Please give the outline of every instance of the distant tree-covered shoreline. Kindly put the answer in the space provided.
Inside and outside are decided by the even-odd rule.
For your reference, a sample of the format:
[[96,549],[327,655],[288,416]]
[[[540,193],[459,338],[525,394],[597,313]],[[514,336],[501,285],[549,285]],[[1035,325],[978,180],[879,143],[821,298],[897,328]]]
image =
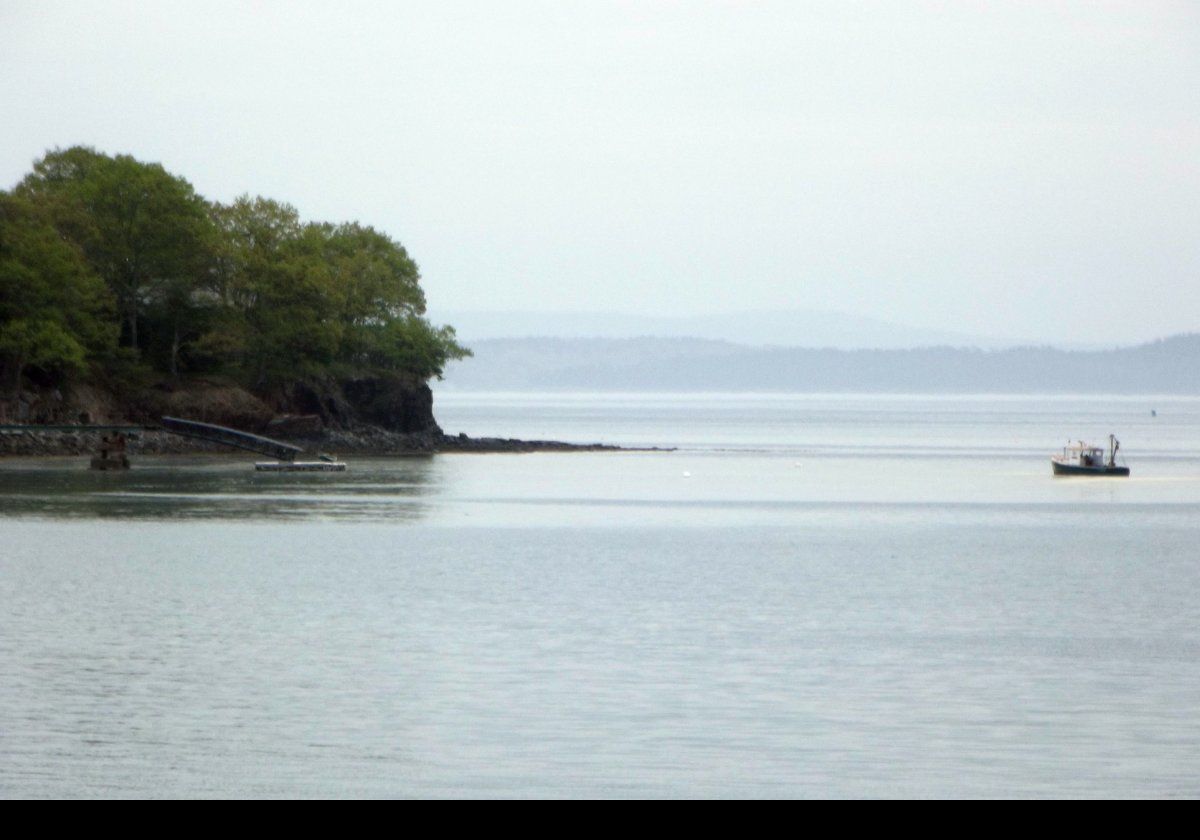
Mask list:
[[222,376],[254,390],[306,379],[398,374],[423,380],[440,375],[448,361],[469,355],[449,327],[430,324],[417,266],[402,245],[376,229],[357,223],[303,222],[294,207],[268,198],[243,196],[228,204],[205,200],[186,180],[155,164],[79,146],[48,152],[16,187],[0,196],[0,393],[16,393],[26,384],[51,386],[75,379]]

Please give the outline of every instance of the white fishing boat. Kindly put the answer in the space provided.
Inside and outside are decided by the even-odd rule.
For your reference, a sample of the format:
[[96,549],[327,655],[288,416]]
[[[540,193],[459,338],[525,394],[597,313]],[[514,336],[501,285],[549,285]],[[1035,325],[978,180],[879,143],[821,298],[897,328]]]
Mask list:
[[1116,457],[1121,443],[1110,433],[1107,453],[1104,448],[1087,444],[1081,441],[1065,446],[1060,454],[1051,457],[1053,474],[1057,476],[1130,476],[1130,470],[1128,466],[1116,464]]

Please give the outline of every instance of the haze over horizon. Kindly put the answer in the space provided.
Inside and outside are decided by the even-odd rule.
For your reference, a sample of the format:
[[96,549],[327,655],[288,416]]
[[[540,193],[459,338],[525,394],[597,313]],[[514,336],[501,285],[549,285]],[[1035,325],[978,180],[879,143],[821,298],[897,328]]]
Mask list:
[[906,349],[936,347],[976,348],[986,350],[1022,347],[1052,347],[1065,350],[1097,350],[1136,346],[1200,332],[1192,330],[1125,341],[1110,340],[1070,341],[1059,337],[1033,338],[999,332],[981,334],[915,327],[909,324],[835,311],[795,310],[734,310],[708,315],[653,315],[613,311],[449,310],[434,306],[428,313],[433,322],[454,324],[459,338],[467,343],[508,339],[595,339],[686,338],[721,341],[752,347],[770,346],[785,347],[855,349]]
[[1188,3],[934,4],[372,3],[70,3],[17,1],[0,6],[0,190],[12,187],[47,149],[80,144],[160,162],[213,200],[258,193],[294,204],[306,219],[363,221],[402,241],[420,264],[431,311],[528,311],[706,319],[746,311],[839,311],[918,330],[1070,345],[1131,344],[1200,329],[1200,241],[1196,208],[1200,178],[1200,6]]

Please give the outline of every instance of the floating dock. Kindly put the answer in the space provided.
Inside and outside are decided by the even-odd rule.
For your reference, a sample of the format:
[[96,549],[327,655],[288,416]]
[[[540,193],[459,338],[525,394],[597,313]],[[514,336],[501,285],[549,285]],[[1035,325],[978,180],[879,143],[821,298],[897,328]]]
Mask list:
[[282,462],[255,462],[255,470],[262,472],[342,472],[347,470],[347,463],[335,461],[284,461]]

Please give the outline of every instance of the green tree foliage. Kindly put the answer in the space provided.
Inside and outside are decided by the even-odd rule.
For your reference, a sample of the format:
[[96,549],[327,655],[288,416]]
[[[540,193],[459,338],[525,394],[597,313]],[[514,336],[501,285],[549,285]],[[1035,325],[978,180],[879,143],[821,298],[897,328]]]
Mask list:
[[0,356],[4,357],[12,371],[14,390],[18,388],[26,366],[36,367],[51,375],[82,371],[85,366],[85,351],[79,340],[58,321],[44,318],[35,320],[17,319],[7,322],[4,331],[0,335]]
[[435,327],[425,318],[412,314],[362,326],[355,361],[365,369],[382,371],[397,370],[409,372],[423,379],[440,376],[447,360],[451,358],[464,358],[470,352],[458,344],[454,329],[448,326]]
[[122,321],[124,343],[136,350],[142,349],[138,326],[155,297],[179,298],[181,290],[194,287],[205,267],[208,218],[206,203],[184,179],[168,174],[161,165],[142,163],[127,155],[103,156],[90,149],[76,148],[48,153],[16,190],[44,206],[57,220],[61,231],[81,246],[89,261],[114,294]]
[[307,378],[397,373],[426,379],[441,374],[447,361],[469,355],[449,329],[428,323],[418,267],[400,243],[367,225],[303,222],[293,207],[267,198],[244,196],[229,204],[208,203],[183,179],[126,155],[107,156],[85,146],[48,152],[0,207],[0,362],[15,381],[32,368],[58,378],[83,371],[88,362],[116,358],[118,343],[150,370],[173,377],[190,372],[221,373],[255,388]]
[[22,376],[30,367],[49,377],[84,371],[87,358],[105,359],[115,344],[116,332],[111,295],[103,282],[93,273],[78,248],[58,234],[48,215],[27,199],[0,192],[0,361],[8,385],[15,390],[20,387]]
[[[260,197],[243,196],[229,205],[214,205],[211,212],[221,240],[210,289],[224,307],[225,315],[199,343],[205,351],[242,371],[247,380],[258,385],[309,375],[401,372],[425,379],[441,375],[447,361],[469,354],[455,340],[452,328],[436,328],[421,317],[426,307],[417,265],[400,244],[372,228],[356,224],[302,223],[294,207]],[[383,352],[381,335],[391,330],[393,348],[399,340],[398,324],[402,326],[411,352]]]

